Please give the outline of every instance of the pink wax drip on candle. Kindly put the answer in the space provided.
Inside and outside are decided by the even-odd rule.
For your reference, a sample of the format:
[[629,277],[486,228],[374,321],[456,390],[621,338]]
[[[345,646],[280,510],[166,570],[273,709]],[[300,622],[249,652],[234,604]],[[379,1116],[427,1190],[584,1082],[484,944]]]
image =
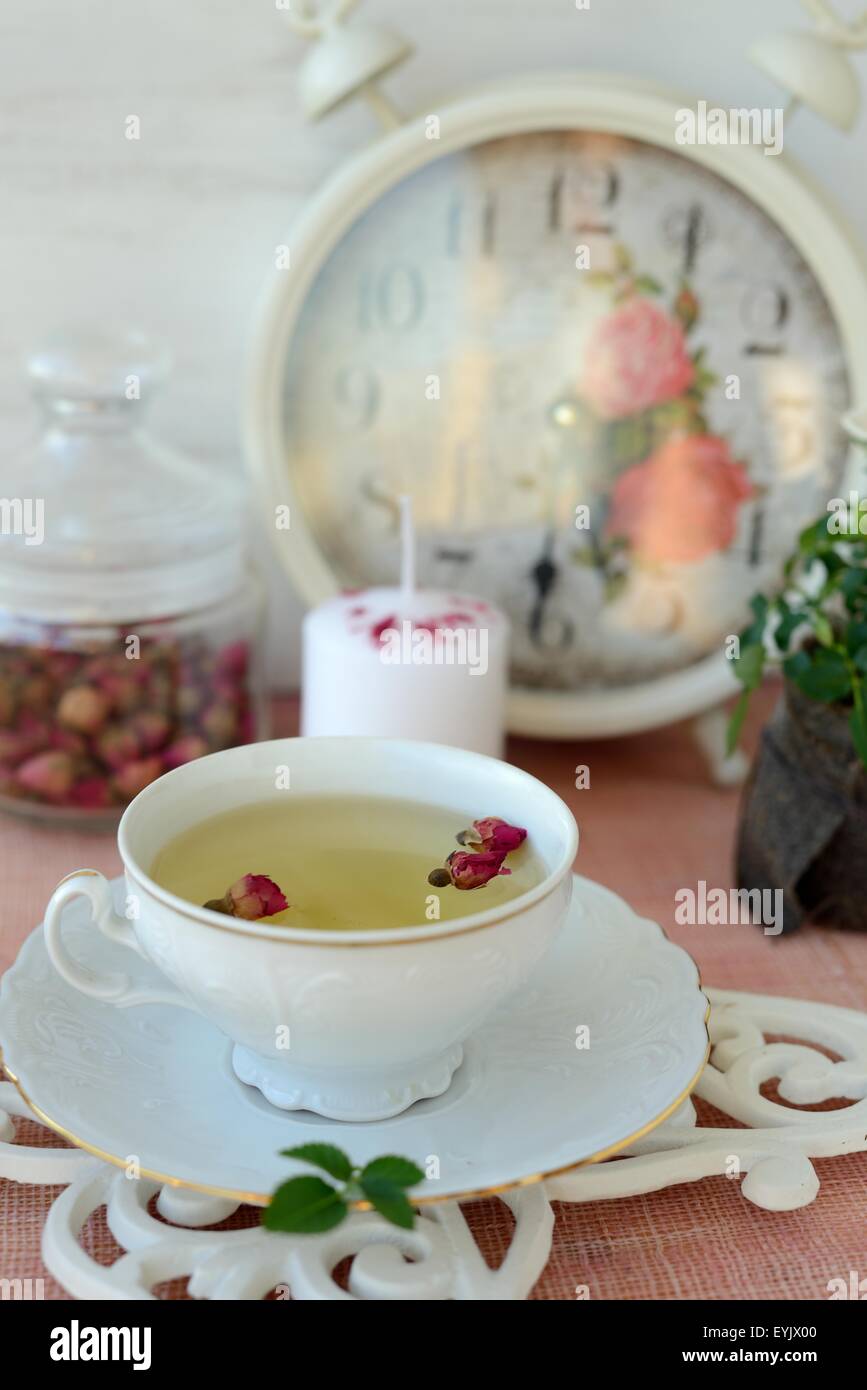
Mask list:
[[[400,577],[397,603],[389,602],[385,610],[375,611],[370,604],[375,591],[349,589],[344,591],[344,598],[354,600],[346,609],[347,629],[350,634],[369,638],[377,649],[381,646],[385,634],[397,628],[405,620],[411,622],[413,631],[425,631],[435,634],[440,629],[474,628],[491,621],[495,615],[491,606],[483,601],[456,594],[427,596],[416,588],[416,539],[411,498],[405,494],[399,497],[400,521]],[[440,599],[441,612],[431,612],[433,598]]]

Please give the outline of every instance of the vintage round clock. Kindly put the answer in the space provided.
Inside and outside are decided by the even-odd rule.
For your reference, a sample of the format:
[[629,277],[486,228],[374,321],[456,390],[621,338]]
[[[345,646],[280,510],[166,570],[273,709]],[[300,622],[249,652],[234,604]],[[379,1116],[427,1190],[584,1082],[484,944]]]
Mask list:
[[845,457],[840,414],[867,389],[867,277],[855,243],[826,197],[783,155],[758,145],[679,144],[677,113],[691,102],[637,81],[580,74],[509,81],[400,120],[373,81],[407,53],[403,42],[382,30],[342,26],[343,3],[308,60],[301,91],[313,115],[360,91],[372,99],[390,129],[317,192],[292,230],[268,290],[253,360],[247,443],[269,506],[291,505],[291,528],[275,533],[281,557],[308,601],[316,601],[339,588],[395,580],[399,493],[412,494],[419,531],[419,576],[422,583],[480,593],[504,607],[512,622],[512,729],[543,736],[631,732],[706,709],[731,690],[723,639],[742,625],[751,593],[774,584],[795,537],[840,483]]

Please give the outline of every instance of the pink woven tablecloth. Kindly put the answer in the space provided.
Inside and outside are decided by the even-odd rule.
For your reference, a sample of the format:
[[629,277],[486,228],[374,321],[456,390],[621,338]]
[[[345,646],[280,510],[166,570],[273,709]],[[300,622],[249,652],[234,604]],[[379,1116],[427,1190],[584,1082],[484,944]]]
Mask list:
[[[809,998],[867,1011],[867,936],[807,927],[792,938],[770,938],[751,926],[679,926],[674,923],[675,891],[704,879],[710,886],[729,886],[738,793],[712,787],[685,726],[617,742],[553,743],[513,740],[508,758],[547,782],[571,804],[581,827],[581,846],[576,868],[627,898],[637,911],[656,920],[695,957],[706,985]],[[587,1285],[593,1299],[652,1298],[827,1298],[827,1282],[855,1270],[867,1275],[867,1154],[817,1161],[822,1190],[813,1205],[791,1213],[769,1213],[749,1204],[734,1184],[721,1176],[625,1200],[558,1207],[553,1253],[533,1296],[542,1299],[574,1299],[577,1285]],[[91,866],[113,876],[121,869],[113,838],[43,830],[5,819],[0,826],[2,869],[0,972],[10,965],[22,940],[38,921],[57,879],[76,867]],[[46,1297],[66,1297],[40,1264],[39,1243],[42,1221],[59,1189],[22,1186],[0,1179],[0,1274],[7,1278],[44,1277]],[[507,1248],[512,1219],[493,1198],[466,1208],[489,1263],[497,1264]],[[99,1214],[84,1234],[85,1247],[101,1262],[109,1262],[118,1249]],[[574,790],[577,764],[590,766],[590,789]],[[26,1121],[28,1142],[61,1143]],[[295,715],[291,705],[277,712],[281,731],[292,731]],[[770,692],[753,715],[752,734],[774,698]],[[175,1284],[164,1295],[184,1296]],[[700,1106],[705,1121],[716,1118]]]

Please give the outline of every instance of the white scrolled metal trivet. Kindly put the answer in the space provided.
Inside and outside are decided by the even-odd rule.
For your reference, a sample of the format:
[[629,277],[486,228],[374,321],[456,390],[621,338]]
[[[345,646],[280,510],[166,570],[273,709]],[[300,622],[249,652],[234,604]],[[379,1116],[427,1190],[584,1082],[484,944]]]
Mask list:
[[[867,1151],[867,1016],[835,1005],[709,989],[713,1051],[695,1093],[746,1128],[700,1128],[691,1101],[618,1160],[592,1165],[501,1196],[516,1220],[510,1246],[499,1269],[489,1268],[456,1201],[427,1207],[411,1232],[400,1231],[373,1213],[354,1213],[339,1227],[323,1236],[274,1236],[257,1227],[229,1232],[197,1229],[221,1222],[235,1210],[233,1202],[128,1176],[78,1150],[43,1149],[16,1144],[11,1116],[33,1117],[12,1084],[0,1084],[0,1175],[25,1184],[68,1184],[51,1208],[43,1233],[42,1255],[49,1272],[75,1297],[102,1300],[154,1299],[153,1288],[167,1280],[186,1277],[192,1297],[221,1300],[260,1299],[274,1289],[297,1300],[519,1300],[527,1297],[546,1265],[555,1229],[551,1201],[584,1202],[630,1196],[717,1175],[740,1177],[742,1195],[767,1211],[792,1210],[814,1201],[820,1184],[810,1159]],[[78,1236],[93,1213],[105,1205],[109,1228],[126,1253],[109,1266],[98,1264],[81,1247]],[[827,1112],[794,1109],[836,1098],[850,1103]],[[348,1291],[335,1282],[333,1270],[351,1257]],[[762,1096],[762,1086],[776,1077],[781,1101]],[[175,1224],[166,1225],[147,1210],[155,1193],[159,1214]],[[768,1036],[802,1040],[766,1042]]]

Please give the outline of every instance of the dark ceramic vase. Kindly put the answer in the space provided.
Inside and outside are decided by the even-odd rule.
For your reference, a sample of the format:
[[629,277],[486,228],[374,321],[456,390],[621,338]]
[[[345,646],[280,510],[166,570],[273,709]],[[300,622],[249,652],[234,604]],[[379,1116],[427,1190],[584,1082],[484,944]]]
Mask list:
[[786,682],[783,695],[762,735],[760,748],[743,795],[737,847],[736,871],[739,888],[783,890],[783,932],[795,930],[805,918],[839,928],[867,930],[867,774],[855,752],[848,727],[849,709],[808,699],[794,686]]

